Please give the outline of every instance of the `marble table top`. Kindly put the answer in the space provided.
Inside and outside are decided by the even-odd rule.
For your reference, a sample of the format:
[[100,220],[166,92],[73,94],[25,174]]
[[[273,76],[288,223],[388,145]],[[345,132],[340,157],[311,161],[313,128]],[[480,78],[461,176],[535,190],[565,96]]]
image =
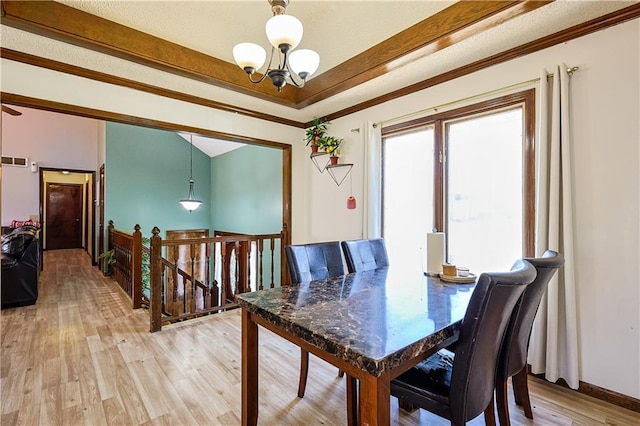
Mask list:
[[377,377],[394,368],[457,333],[475,284],[451,284],[442,282],[435,278],[409,274],[390,268],[383,268],[377,270],[350,274],[333,278],[238,295],[236,299],[242,308],[325,351],[334,355]]

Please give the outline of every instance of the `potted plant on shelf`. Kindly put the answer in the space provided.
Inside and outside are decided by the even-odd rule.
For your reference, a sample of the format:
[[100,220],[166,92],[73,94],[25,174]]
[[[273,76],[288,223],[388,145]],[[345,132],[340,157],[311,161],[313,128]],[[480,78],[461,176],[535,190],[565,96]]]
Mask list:
[[323,141],[326,136],[327,127],[327,123],[322,121],[319,117],[314,117],[311,127],[306,129],[306,136],[307,146],[311,143],[312,153],[316,153],[319,147],[323,145]]
[[323,140],[321,145],[324,150],[330,155],[330,160],[332,165],[338,164],[338,159],[341,152],[339,148],[344,140],[342,138],[338,138],[333,136],[326,136]]

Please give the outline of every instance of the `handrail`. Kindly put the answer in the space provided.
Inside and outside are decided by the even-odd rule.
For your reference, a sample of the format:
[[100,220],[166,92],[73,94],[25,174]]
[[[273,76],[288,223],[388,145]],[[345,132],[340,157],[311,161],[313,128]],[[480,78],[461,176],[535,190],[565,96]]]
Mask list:
[[[235,295],[243,292],[263,289],[268,279],[268,287],[274,287],[276,269],[280,266],[280,284],[283,271],[281,263],[276,264],[275,257],[278,248],[281,259],[283,255],[283,233],[253,235],[224,231],[214,231],[214,237],[195,237],[179,239],[162,239],[158,228],[154,226],[150,243],[149,253],[150,261],[150,328],[152,332],[161,330],[162,324],[180,321],[230,309],[238,306],[235,302]],[[187,246],[186,253],[180,248],[176,253],[182,252],[180,264],[177,259],[167,259],[162,256],[164,248]]]
[[113,266],[114,278],[123,290],[128,294],[132,301],[132,308],[135,309],[142,307],[142,238],[139,225],[135,225],[133,233],[127,233],[123,231],[115,229],[113,221],[111,219],[108,223],[108,249],[114,251],[115,264]]
[[[283,255],[283,233],[251,235],[225,231],[215,231],[215,237],[208,237],[162,240],[159,236],[160,229],[154,228],[149,247],[143,246],[139,224],[135,226],[133,234],[115,229],[113,221],[109,221],[109,248],[115,251],[117,262],[115,269],[116,280],[132,299],[133,308],[143,306],[143,272],[142,257],[148,255],[148,265],[145,260],[145,274],[149,274],[149,290],[150,328],[152,332],[160,330],[163,323],[169,323],[236,308],[235,295],[242,292],[264,289],[266,280],[269,287],[274,287],[276,267],[275,258],[278,240],[281,259]],[[164,247],[190,246],[185,265],[190,265],[191,273],[161,255]],[[282,281],[283,267],[280,271],[280,285]]]

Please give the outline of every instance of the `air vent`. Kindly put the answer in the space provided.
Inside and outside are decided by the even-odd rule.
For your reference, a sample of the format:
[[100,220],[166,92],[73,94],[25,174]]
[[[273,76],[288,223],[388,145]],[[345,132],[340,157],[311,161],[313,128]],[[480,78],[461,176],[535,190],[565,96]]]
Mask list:
[[11,166],[27,167],[28,165],[28,158],[22,157],[18,157],[2,156],[2,165]]

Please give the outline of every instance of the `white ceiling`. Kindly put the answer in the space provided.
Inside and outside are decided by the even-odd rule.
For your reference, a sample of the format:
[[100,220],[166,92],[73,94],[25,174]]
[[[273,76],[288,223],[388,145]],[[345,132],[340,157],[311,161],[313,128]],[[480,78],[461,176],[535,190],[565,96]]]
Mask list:
[[[270,6],[266,0],[250,0],[228,1],[206,0],[202,1],[184,0],[161,1],[153,0],[122,1],[116,0],[56,0],[64,4],[221,59],[234,64],[232,49],[235,44],[245,41],[260,44],[268,51],[270,46],[265,34],[264,24],[272,15]],[[451,5],[456,1],[328,1],[292,0],[286,12],[303,21],[305,32],[299,48],[307,48],[321,52],[320,74],[433,14]],[[333,44],[329,50],[327,44]]]
[[[199,149],[210,157],[214,157],[245,146],[245,144],[209,138],[199,135],[193,135],[193,146]],[[189,142],[191,141],[191,137],[189,134],[179,133],[177,134]]]
[[[310,121],[314,116],[324,116],[534,40],[631,5],[639,1],[558,0],[546,5],[386,74],[299,110],[191,79],[182,77],[76,46],[60,42],[3,25],[1,36],[4,47],[185,93],[302,122]],[[238,0],[234,1],[204,0],[197,1],[185,0],[160,1],[148,0],[57,0],[61,3],[233,63],[232,48],[237,42],[250,41],[268,47],[263,25],[272,14],[267,0]],[[300,47],[317,50],[321,58],[318,75],[454,3],[450,1],[379,1],[375,0],[353,1],[292,0],[286,12],[303,21],[305,31]],[[193,144],[206,151],[198,141]]]
[[[59,42],[2,25],[2,43],[5,47],[173,90],[302,122],[310,121],[314,116],[323,116],[500,52],[631,5],[638,1],[608,1],[558,0],[544,6],[370,81],[299,110],[144,66],[72,45]],[[61,0],[62,3],[231,62],[233,45],[242,41],[253,41],[268,47],[263,25],[272,14],[267,0],[221,1],[215,0],[195,1],[183,0],[163,1],[141,0]],[[305,32],[301,46],[317,50],[321,58],[319,74],[453,3],[449,1],[330,1],[292,0],[287,12],[303,21]]]

